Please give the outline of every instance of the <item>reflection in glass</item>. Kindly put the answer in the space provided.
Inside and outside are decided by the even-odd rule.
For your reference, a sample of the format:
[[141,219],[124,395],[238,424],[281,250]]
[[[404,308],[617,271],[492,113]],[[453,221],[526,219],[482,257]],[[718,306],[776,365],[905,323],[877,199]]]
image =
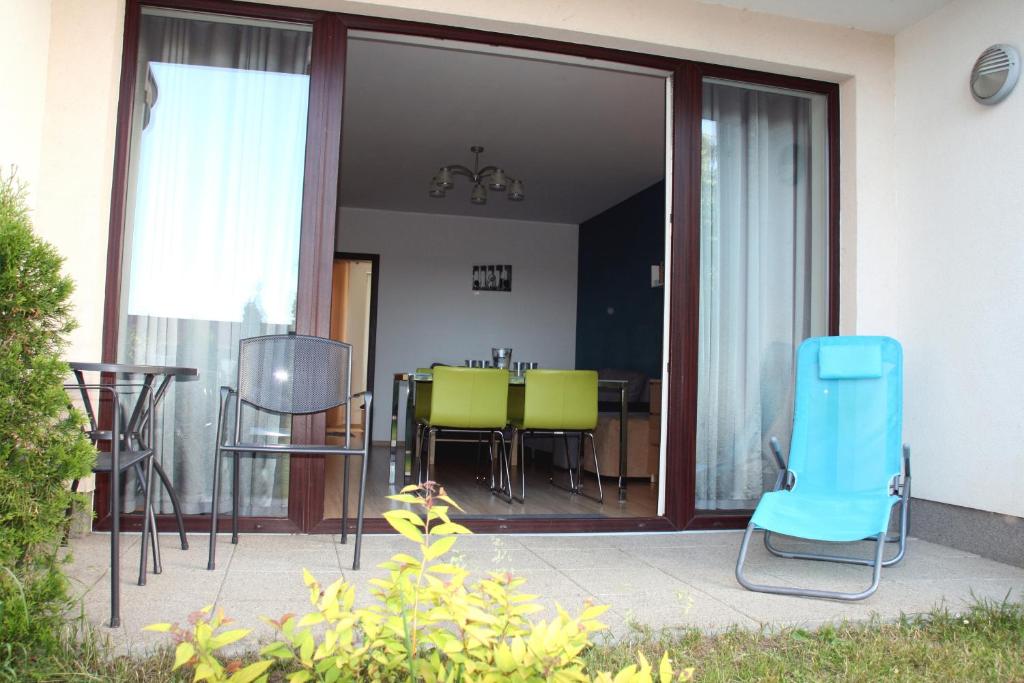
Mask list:
[[727,82],[706,81],[703,90],[701,220],[701,268],[699,321],[697,467],[696,508],[706,510],[751,509],[776,476],[767,441],[776,435],[787,449],[791,429],[796,346],[805,338],[827,333],[827,197],[825,97]]
[[[186,514],[207,513],[211,504],[212,462],[220,386],[236,382],[238,343],[244,337],[285,332],[294,328],[311,33],[301,27],[257,23],[233,24],[223,18],[145,10],[142,16],[124,246],[119,361],[191,366],[199,368],[199,381],[177,385],[162,406],[162,464],[172,478]],[[245,459],[241,469],[242,514],[279,517],[287,514],[288,466],[287,458]],[[277,417],[273,424],[251,425],[272,440],[287,439],[289,423]],[[171,512],[169,499],[159,498],[158,511]],[[230,486],[225,486],[221,506],[229,506]]]

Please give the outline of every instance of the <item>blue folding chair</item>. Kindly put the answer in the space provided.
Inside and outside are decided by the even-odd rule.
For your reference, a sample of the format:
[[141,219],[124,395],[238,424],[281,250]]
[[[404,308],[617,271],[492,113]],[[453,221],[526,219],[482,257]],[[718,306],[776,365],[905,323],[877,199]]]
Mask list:
[[[903,446],[901,466],[902,396],[902,348],[896,340],[886,337],[848,336],[811,338],[803,342],[798,350],[794,426],[788,464],[783,460],[778,441],[773,437],[770,444],[780,470],[774,490],[763,495],[745,532],[736,565],[736,577],[740,584],[752,591],[844,600],[862,600],[877,591],[882,567],[897,564],[905,555],[910,499],[909,446]],[[754,584],[743,575],[743,568],[753,531],[763,529],[766,548],[778,557],[847,563],[873,567],[871,587],[854,593]],[[782,550],[772,544],[771,533],[818,541],[833,542],[876,541],[873,559]],[[887,534],[895,505],[900,505],[899,535]],[[884,560],[885,542],[898,543],[898,552],[888,560]]]

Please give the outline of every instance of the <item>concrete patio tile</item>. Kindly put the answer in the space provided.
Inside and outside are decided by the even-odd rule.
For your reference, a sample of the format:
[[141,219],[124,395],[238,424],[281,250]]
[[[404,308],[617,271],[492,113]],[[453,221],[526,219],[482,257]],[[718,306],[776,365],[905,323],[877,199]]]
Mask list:
[[633,561],[635,556],[616,548],[574,548],[541,547],[532,549],[535,554],[554,569],[576,569],[609,568],[623,567]]
[[848,602],[761,593],[746,590],[736,582],[732,587],[701,585],[699,590],[745,615],[760,625],[771,627],[805,626],[810,623],[836,623],[855,620],[867,620],[877,615],[887,618],[896,618],[901,612],[914,613],[931,609],[927,601],[907,602],[907,596],[901,595],[893,584],[885,585],[885,581],[874,596],[863,601]]
[[[223,585],[217,598],[217,602],[226,608],[242,602],[265,601],[272,603],[292,603],[296,609],[305,609],[309,602],[309,589],[304,585],[302,567],[298,566],[284,570],[271,570],[261,569],[253,571],[231,569],[225,579]],[[333,571],[316,571],[309,569],[322,586],[329,584],[343,575],[336,567]]]
[[596,549],[603,548],[618,548],[618,541],[622,536],[615,534],[545,534],[533,535],[527,534],[514,536],[518,542],[529,549],[542,548],[559,548],[563,549],[576,548]]
[[[876,615],[885,620],[928,611],[940,604],[959,611],[978,598],[1001,601],[1010,590],[1012,599],[1024,597],[1024,570],[911,538],[907,557],[901,565],[883,570],[881,586],[875,596],[856,603],[763,594],[744,590],[735,580],[734,569],[740,536],[734,532],[701,534],[537,536],[466,536],[457,541],[454,552],[471,573],[471,580],[482,578],[488,569],[512,570],[526,581],[521,592],[538,595],[544,610],[533,619],[551,619],[555,602],[577,615],[587,600],[611,606],[602,619],[611,629],[599,639],[628,636],[633,622],[655,629],[696,627],[711,633],[731,628],[816,628],[826,623],[867,620]],[[374,603],[369,580],[389,575],[375,566],[400,551],[416,555],[419,549],[396,535],[365,536],[361,571],[350,570],[353,545],[340,546],[332,536],[243,535],[237,548],[221,535],[217,571],[206,572],[206,538],[200,534],[190,535],[191,550],[181,552],[172,533],[162,535],[165,574],[150,577],[147,587],[134,586],[137,551],[131,548],[138,539],[125,536],[122,564],[122,629],[106,629],[121,651],[150,648],[165,642],[158,636],[137,633],[146,623],[186,619],[190,612],[214,601],[265,641],[274,635],[257,617],[310,611],[308,591],[301,579],[304,565],[325,585],[343,575],[355,584],[358,607]],[[871,571],[867,567],[782,559],[768,554],[758,538],[749,551],[747,570],[751,581],[843,590],[858,590],[868,585]],[[83,594],[89,619],[98,625],[108,618],[108,589],[105,582],[109,536],[97,534],[72,541],[74,560],[68,571]],[[870,544],[859,544],[866,554]]]
[[265,541],[259,538],[253,539],[241,538],[232,555],[230,567],[231,571],[275,571],[294,570],[301,578],[301,571],[304,567],[315,573],[327,571],[338,572],[341,566],[337,552],[333,546],[328,544],[294,544],[290,547]]
[[642,552],[653,549],[680,548],[687,548],[694,547],[707,548],[720,546],[738,549],[742,537],[739,531],[728,531],[690,532],[674,532],[635,534],[620,534],[610,535],[612,544],[616,547],[630,552],[635,551]]
[[892,582],[894,590],[903,591],[908,595],[912,594],[915,602],[928,605],[928,609],[936,607],[945,607],[953,611],[961,610],[980,600],[992,601],[998,603],[1006,599],[1018,601],[1024,600],[1024,580],[990,579],[974,578],[976,579],[950,579],[929,582],[897,579]]
[[[82,538],[72,539],[68,548],[60,550],[64,558],[70,554],[73,563],[65,565],[69,574],[81,576],[107,570],[110,564],[110,534],[91,534]],[[120,547],[121,568],[123,573],[128,567],[134,566],[137,572],[139,553],[139,535],[122,535]]]
[[530,570],[550,569],[551,565],[529,549],[515,543],[509,544],[496,537],[491,547],[481,546],[475,548],[457,543],[451,552],[444,557],[444,561],[460,566],[473,573],[481,576],[491,571],[519,573]]
[[629,623],[658,630],[666,629],[697,628],[707,631],[720,631],[735,627],[756,628],[757,622],[735,609],[700,591],[688,588],[640,594],[617,602],[612,611]]
[[[123,606],[172,605],[180,606],[187,614],[215,601],[227,574],[224,570],[215,571],[177,569],[173,571],[167,569],[160,575],[148,574],[146,586],[137,586],[137,575],[126,576],[122,574],[120,596],[122,604],[122,613],[126,612]],[[109,607],[110,586],[108,580],[101,580],[83,596],[83,600],[90,609],[95,605],[102,605],[105,609]]]
[[601,599],[607,596],[633,595],[646,592],[657,592],[665,590],[677,590],[686,587],[685,583],[658,569],[634,561],[629,564],[615,568],[602,568],[563,570],[563,573],[585,590]]
[[[725,546],[700,547],[658,548],[637,554],[639,559],[648,564],[683,582],[697,586],[706,584],[730,587],[736,585],[735,568],[737,549]],[[746,571],[751,580],[759,581],[771,576],[765,568],[770,561],[767,552],[752,550],[748,555]]]
[[143,656],[157,648],[170,646],[172,641],[164,634],[143,631],[143,627],[156,623],[179,623],[185,626],[191,613],[215,602],[222,575],[201,580],[197,577],[180,576],[181,590],[173,590],[174,586],[151,583],[142,587],[134,585],[122,586],[120,608],[122,625],[114,630],[107,626],[109,619],[109,591],[102,583],[86,597],[82,604],[90,621],[100,627],[100,635],[109,635],[117,653]]

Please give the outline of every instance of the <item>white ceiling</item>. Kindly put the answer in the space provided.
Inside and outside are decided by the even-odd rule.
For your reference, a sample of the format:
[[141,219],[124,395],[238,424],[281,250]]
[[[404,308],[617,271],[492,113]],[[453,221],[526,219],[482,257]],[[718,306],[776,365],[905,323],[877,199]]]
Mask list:
[[704,3],[721,5],[758,12],[888,34],[895,34],[919,21],[950,2],[950,0],[699,0]]
[[[423,44],[357,38],[348,42],[340,200],[342,206],[570,223],[580,223],[664,178],[664,78],[552,61],[533,53],[509,56],[494,48],[444,49],[442,42]],[[491,192],[486,206],[471,205],[469,180],[460,176],[443,200],[428,197],[429,182],[440,166],[454,164],[473,165],[472,144],[486,147],[480,165],[496,165],[525,183],[526,201],[510,202],[503,193]]]

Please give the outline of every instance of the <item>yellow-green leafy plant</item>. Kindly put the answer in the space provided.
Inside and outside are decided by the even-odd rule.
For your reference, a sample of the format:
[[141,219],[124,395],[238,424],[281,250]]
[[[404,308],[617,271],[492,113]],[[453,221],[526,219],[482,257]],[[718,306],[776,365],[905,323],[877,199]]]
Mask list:
[[581,653],[592,645],[591,636],[606,627],[597,619],[608,607],[587,604],[577,617],[558,607],[553,618],[532,623],[527,617],[543,609],[536,596],[520,592],[524,580],[506,572],[493,572],[472,583],[467,570],[444,560],[459,535],[471,532],[449,518],[450,509],[460,509],[441,487],[431,482],[406,488],[389,499],[421,509],[422,516],[409,509],[394,509],[384,514],[392,527],[419,547],[418,557],[400,552],[381,565],[388,577],[371,579],[374,603],[357,608],[354,586],[341,579],[323,588],[307,570],[303,572],[313,610],[301,617],[290,614],[268,622],[280,633],[279,639],[261,650],[262,659],[243,667],[239,660],[222,665],[215,651],[239,641],[249,633],[244,629],[222,630],[231,622],[219,612],[211,616],[210,607],[192,619],[191,630],[162,623],[146,628],[172,633],[178,640],[174,669],[188,665],[194,667],[194,681],[245,683],[266,680],[271,670],[280,672],[289,683],[353,681],[495,682],[500,681],[598,681],[618,683],[689,680],[692,669],[676,673],[666,653],[656,670],[640,655],[637,663],[615,674],[588,675]]

